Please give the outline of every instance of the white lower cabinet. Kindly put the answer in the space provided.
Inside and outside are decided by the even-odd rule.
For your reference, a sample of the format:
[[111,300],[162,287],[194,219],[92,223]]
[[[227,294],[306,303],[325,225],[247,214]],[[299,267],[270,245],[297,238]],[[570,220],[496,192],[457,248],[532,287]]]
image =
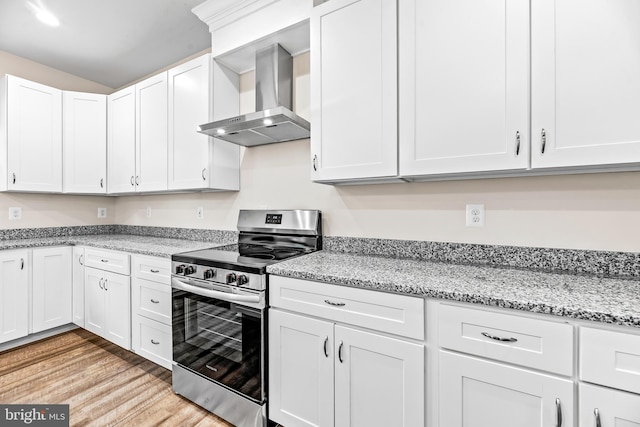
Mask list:
[[32,332],[35,333],[67,324],[72,322],[72,247],[62,247],[38,248],[33,250],[32,275]]
[[130,277],[90,267],[85,267],[85,328],[90,331],[126,349],[131,349],[131,320],[130,297]]
[[132,348],[138,354],[168,369],[172,369],[172,353],[171,296],[170,273],[171,262],[169,258],[162,258],[138,255],[133,255],[132,260]]
[[640,395],[593,385],[585,384],[580,384],[579,391],[579,426],[593,427],[640,427]]
[[541,373],[441,350],[439,360],[439,425],[449,427],[514,427],[573,426],[574,402],[574,386],[572,381]]
[[[425,394],[424,389],[424,344],[385,334],[364,330],[336,321],[352,309],[356,311],[373,303],[366,298],[370,295],[374,299],[382,293],[344,288],[349,294],[328,301],[338,305],[325,304],[338,310],[324,320],[275,308],[269,309],[269,418],[288,427],[304,426],[385,427],[392,425],[410,427],[424,425]],[[270,284],[272,303],[276,300],[285,308],[292,302],[290,290],[298,288],[295,305],[309,300],[303,293],[317,290],[318,285],[333,289],[332,285],[280,278],[272,275]]]
[[28,270],[28,250],[0,251],[0,343],[7,342],[28,335],[29,313]]

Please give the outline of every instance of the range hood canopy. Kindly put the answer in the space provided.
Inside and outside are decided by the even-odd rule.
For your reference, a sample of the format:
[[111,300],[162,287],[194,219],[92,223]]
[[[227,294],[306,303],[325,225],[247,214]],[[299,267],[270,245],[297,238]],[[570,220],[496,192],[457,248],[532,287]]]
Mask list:
[[217,121],[198,126],[198,132],[243,146],[253,146],[310,138],[310,123],[292,111],[293,61],[291,55],[277,43],[256,52],[256,106],[257,112]]

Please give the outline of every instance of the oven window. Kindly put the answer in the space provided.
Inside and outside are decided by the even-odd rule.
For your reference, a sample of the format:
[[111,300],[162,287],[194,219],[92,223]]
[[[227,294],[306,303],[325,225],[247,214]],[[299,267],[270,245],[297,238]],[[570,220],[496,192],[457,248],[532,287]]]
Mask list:
[[263,331],[261,310],[173,289],[173,357],[175,362],[247,396],[258,402],[262,402],[261,358],[263,349],[262,337]]

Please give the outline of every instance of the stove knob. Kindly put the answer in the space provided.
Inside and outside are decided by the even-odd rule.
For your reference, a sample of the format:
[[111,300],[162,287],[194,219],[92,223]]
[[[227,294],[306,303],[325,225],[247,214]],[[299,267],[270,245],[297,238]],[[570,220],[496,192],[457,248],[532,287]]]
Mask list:
[[192,265],[190,265],[186,267],[184,273],[186,275],[190,275],[195,273],[196,271],[196,267]]
[[215,273],[216,273],[214,269],[208,269],[206,270],[205,270],[203,274],[204,274],[204,279],[210,279],[214,277],[215,277]]
[[235,273],[228,273],[226,276],[226,284],[230,284],[236,282],[236,280],[237,278]]
[[184,274],[185,265],[183,264],[175,267],[175,273],[178,274]]
[[242,274],[237,277],[237,285],[240,286],[244,285],[244,284],[248,283],[249,280],[247,276],[243,274]]

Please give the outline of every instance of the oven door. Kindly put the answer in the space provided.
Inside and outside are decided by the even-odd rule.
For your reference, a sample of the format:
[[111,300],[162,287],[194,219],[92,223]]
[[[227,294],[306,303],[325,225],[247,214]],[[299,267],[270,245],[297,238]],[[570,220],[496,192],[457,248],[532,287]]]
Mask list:
[[[265,311],[264,294],[241,294],[231,293],[231,289],[220,286],[213,289],[205,289],[197,285],[199,281],[191,279],[187,281],[172,278],[173,358],[174,362],[206,378],[210,379],[235,391],[258,403],[265,402],[264,374],[265,346]],[[204,282],[208,288],[213,286]]]

